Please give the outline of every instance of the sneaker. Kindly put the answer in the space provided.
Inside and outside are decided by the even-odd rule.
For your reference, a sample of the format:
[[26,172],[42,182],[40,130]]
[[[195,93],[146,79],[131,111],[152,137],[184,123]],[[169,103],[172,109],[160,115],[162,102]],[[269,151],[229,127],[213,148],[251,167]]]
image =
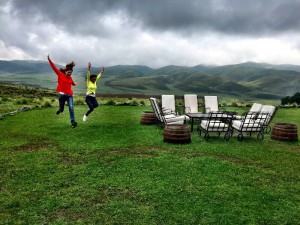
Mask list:
[[77,126],[77,122],[73,122],[72,124],[72,128],[75,128]]
[[59,115],[60,113],[59,109],[56,113],[56,115]]
[[87,116],[85,114],[83,117],[83,121],[86,121],[87,120]]

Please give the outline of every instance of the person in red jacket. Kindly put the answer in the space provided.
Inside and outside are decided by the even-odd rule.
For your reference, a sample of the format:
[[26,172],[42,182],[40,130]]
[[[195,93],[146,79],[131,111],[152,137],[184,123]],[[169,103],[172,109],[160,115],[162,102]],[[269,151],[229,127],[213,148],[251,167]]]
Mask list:
[[65,68],[63,69],[58,69],[55,65],[50,58],[49,54],[48,56],[48,60],[53,70],[57,75],[58,80],[58,84],[56,90],[59,94],[59,108],[57,112],[55,113],[58,115],[64,111],[65,102],[69,103],[68,104],[70,115],[71,124],[74,129],[77,125],[77,123],[75,120],[73,97],[72,85],[73,86],[77,85],[76,84],[73,80],[71,76],[73,71],[73,66],[74,68],[75,64],[73,61],[71,63],[67,64]]

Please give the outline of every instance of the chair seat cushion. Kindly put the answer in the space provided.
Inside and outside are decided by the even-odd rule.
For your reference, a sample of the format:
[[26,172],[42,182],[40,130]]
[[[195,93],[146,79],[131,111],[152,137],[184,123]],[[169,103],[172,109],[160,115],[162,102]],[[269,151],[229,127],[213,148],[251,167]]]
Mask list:
[[172,116],[174,117],[167,116],[169,117],[165,116],[166,123],[168,124],[172,122],[184,121],[183,122],[183,124],[186,119],[186,117],[184,116]]
[[201,123],[201,128],[202,128],[208,131],[227,131],[228,129],[228,125],[222,122],[218,121],[212,122],[207,121],[209,120],[202,120]]
[[245,121],[235,120],[232,123],[232,127],[237,130],[242,131],[260,131],[262,127],[261,124],[249,121]]

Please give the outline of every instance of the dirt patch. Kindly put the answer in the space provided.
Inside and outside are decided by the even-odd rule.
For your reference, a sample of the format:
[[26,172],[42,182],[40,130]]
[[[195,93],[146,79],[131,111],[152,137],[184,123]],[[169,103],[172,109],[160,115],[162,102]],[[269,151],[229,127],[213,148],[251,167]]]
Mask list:
[[29,138],[29,140],[24,144],[13,148],[14,151],[18,151],[31,152],[38,151],[44,149],[58,148],[60,146],[52,140],[44,138]]
[[99,156],[111,155],[118,156],[122,156],[136,158],[150,158],[155,157],[157,156],[159,152],[169,150],[166,148],[161,147],[145,146],[133,146],[135,147],[131,147],[118,149],[100,150],[102,151],[93,152],[93,154],[97,154]]

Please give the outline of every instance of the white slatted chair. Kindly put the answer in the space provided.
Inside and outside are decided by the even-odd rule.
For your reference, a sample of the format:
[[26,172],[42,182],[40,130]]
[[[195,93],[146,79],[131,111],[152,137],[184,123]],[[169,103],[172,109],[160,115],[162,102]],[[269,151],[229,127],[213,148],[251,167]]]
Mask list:
[[157,101],[157,99],[151,97],[150,100],[151,105],[158,119],[163,125],[168,124],[184,124],[186,120],[186,116],[180,116],[172,114],[169,114],[167,115],[163,113],[162,109]]
[[[252,133],[257,133],[257,139],[259,140],[263,140],[264,138],[264,125],[265,121],[268,117],[268,113],[262,113],[258,114],[257,112],[249,112],[245,114],[245,119],[239,120],[233,120],[232,122],[232,126],[233,130],[238,132],[238,136],[237,137],[239,141],[242,141],[245,133],[249,134],[251,137]],[[257,115],[262,115],[260,116]]]
[[165,114],[177,114],[176,109],[175,95],[161,95],[161,103],[162,109]]
[[213,132],[218,134],[219,137],[221,133],[226,133],[224,134],[224,138],[227,142],[230,139],[232,131],[231,128],[232,115],[220,112],[210,112],[207,120],[202,120],[200,123],[199,136],[201,136],[201,131],[205,132],[204,133],[204,139],[207,141],[209,138],[209,133]]
[[[261,110],[263,106],[262,104],[258,103],[253,103],[251,107],[248,112],[254,112],[259,113]],[[246,113],[244,113],[240,116],[239,117],[237,114],[236,119],[242,120],[240,119],[244,119]]]
[[275,106],[269,105],[263,105],[257,118],[260,122],[260,118],[265,119],[264,122],[263,127],[264,125],[264,130],[267,134],[268,133],[271,131],[271,127],[270,125],[271,121],[275,114],[277,108]]
[[198,98],[196,94],[184,94],[184,99],[185,113],[198,113]]
[[205,110],[206,113],[215,112],[219,112],[218,101],[218,100],[217,96],[204,96],[204,100]]

